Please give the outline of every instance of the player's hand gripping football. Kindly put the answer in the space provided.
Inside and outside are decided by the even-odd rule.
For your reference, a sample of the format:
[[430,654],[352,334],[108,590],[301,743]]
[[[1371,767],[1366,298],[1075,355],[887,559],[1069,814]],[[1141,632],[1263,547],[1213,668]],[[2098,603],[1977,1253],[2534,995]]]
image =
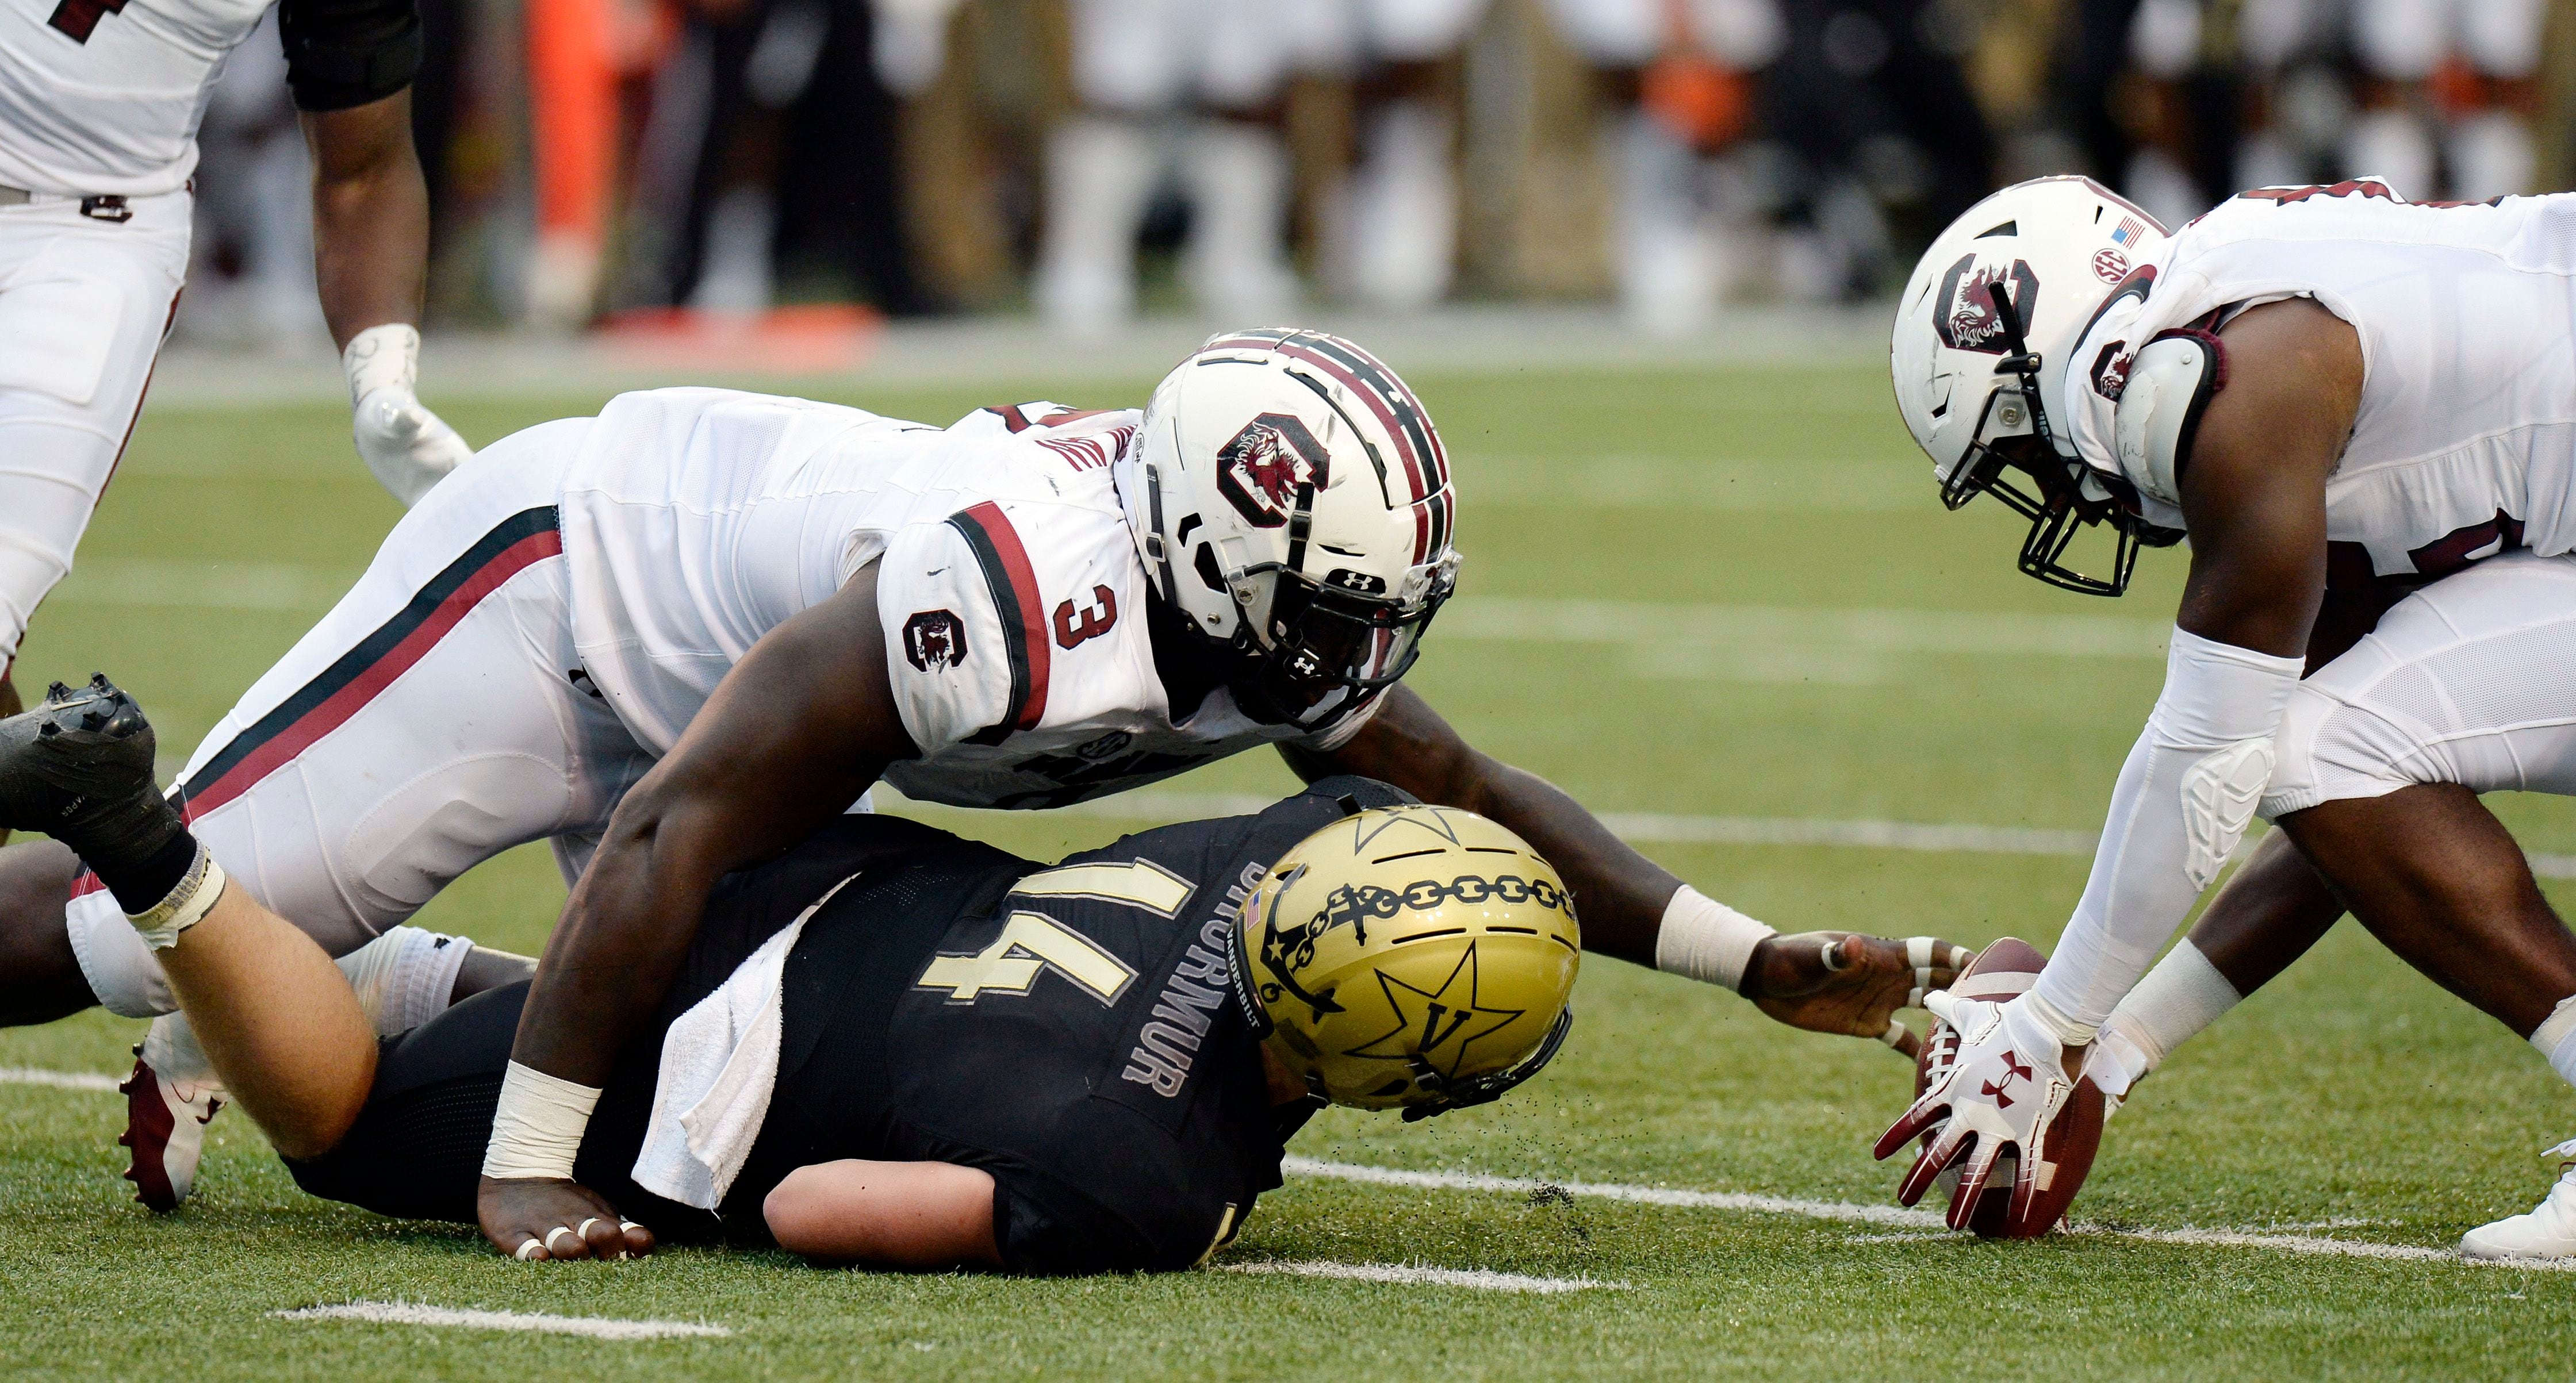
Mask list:
[[482,1178],[478,1194],[478,1219],[487,1239],[505,1253],[526,1261],[590,1258],[613,1259],[640,1257],[652,1252],[655,1239],[646,1227],[623,1219],[605,1199],[575,1181],[556,1179],[498,1179]]
[[1758,945],[1747,967],[1744,994],[1775,1020],[1811,1031],[1879,1039],[1912,1059],[1920,1042],[1895,1016],[1898,1010],[1923,1004],[1927,994],[1947,987],[1973,952],[1933,936],[1892,939],[1836,931],[1774,936]]
[[[2076,1080],[2063,1067],[2064,1053],[2056,1037],[2028,1011],[2025,998],[1998,1003],[1941,993],[1926,1000],[1930,1011],[1957,1031],[1959,1043],[1955,1057],[1875,1144],[1874,1156],[1885,1159],[1910,1140],[1939,1124],[1898,1188],[1898,1202],[1912,1207],[1948,1166],[1962,1164],[1947,1216],[1951,1229],[1966,1229],[1999,1162],[2010,1155],[2017,1171],[2006,1223],[2023,1226],[2039,1193],[2051,1189],[2040,1170],[2052,1161],[2042,1154],[2056,1151],[2049,1134],[2076,1092]],[[2070,1194],[2085,1169],[2074,1168],[2068,1186],[2056,1189]]]

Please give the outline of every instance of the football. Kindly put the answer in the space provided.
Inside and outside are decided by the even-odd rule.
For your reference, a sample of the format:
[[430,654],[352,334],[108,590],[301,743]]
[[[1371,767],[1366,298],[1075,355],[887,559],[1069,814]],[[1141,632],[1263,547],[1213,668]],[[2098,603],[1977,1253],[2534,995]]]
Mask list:
[[[2103,1092],[2088,1078],[2080,1078],[2068,1107],[2052,1123],[2034,1173],[2034,1192],[2026,1213],[2016,1219],[2010,1212],[2020,1170],[2018,1157],[2009,1154],[1997,1164],[1967,1224],[1981,1237],[2021,1238],[2042,1236],[2058,1227],[2088,1174],[2099,1145],[2105,1111]],[[2002,1004],[2030,989],[2047,958],[2024,940],[2006,937],[1984,948],[1949,988],[1954,995]],[[1946,1022],[1936,1018],[1919,1052],[1914,1094],[1919,1097],[1947,1068],[1959,1048],[1959,1034]],[[1939,1174],[1938,1185],[1955,1201],[1959,1172],[1957,1164]],[[1937,1123],[1922,1133],[1920,1143],[1927,1148],[1944,1126]]]

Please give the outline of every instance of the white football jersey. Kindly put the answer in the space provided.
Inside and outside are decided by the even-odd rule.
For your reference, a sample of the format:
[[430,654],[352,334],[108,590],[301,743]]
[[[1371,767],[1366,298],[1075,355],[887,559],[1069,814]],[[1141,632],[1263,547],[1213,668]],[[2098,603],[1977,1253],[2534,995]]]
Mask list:
[[1319,736],[1247,719],[1221,689],[1193,708],[1171,706],[1146,633],[1146,577],[1111,476],[1142,421],[1136,410],[1083,413],[1044,403],[980,410],[945,430],[838,406],[709,388],[622,394],[603,410],[566,473],[559,518],[571,576],[575,645],[587,673],[642,746],[665,755],[726,673],[767,630],[829,596],[869,562],[880,562],[877,596],[897,710],[921,754],[884,775],[909,797],[963,807],[1058,806],[1157,780],[1260,744],[1290,741],[1330,749],[1358,730],[1359,714]]
[[197,160],[196,135],[207,101],[229,54],[250,35],[274,0],[0,0],[0,185],[56,194],[145,196],[179,190],[192,174]]
[[[2186,226],[2127,279],[2077,341],[2060,407],[2064,426],[2090,463],[2118,470],[2112,424],[2131,356],[2158,333],[2179,328],[2213,328],[2244,307],[2294,296],[2310,297],[2356,328],[2365,362],[2365,383],[2352,437],[2328,488],[2329,585],[2341,588],[2380,578],[2444,575],[2474,560],[2521,546],[2549,556],[2576,549],[2576,195],[2505,198],[2494,204],[2405,203],[2378,180],[2361,180],[2324,187],[2264,189],[2239,195]],[[2142,495],[2151,522],[2181,527],[2175,495]]]

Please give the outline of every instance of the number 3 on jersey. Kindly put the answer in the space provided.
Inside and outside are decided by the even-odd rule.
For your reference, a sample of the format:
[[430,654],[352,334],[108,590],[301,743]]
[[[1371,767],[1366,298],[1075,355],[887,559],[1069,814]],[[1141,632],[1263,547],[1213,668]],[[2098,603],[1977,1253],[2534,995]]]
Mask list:
[[1113,1006],[1136,974],[1132,968],[1097,944],[1042,914],[1023,911],[1012,913],[1000,937],[980,951],[972,954],[941,953],[932,959],[916,982],[915,988],[948,990],[947,1003],[972,1004],[987,991],[1026,996],[1042,972],[1052,970],[1106,1006]]
[[1114,592],[1106,585],[1096,585],[1092,588],[1090,605],[1079,608],[1073,600],[1062,601],[1054,610],[1053,621],[1057,644],[1062,648],[1069,650],[1086,641],[1107,633],[1116,623],[1118,610]]

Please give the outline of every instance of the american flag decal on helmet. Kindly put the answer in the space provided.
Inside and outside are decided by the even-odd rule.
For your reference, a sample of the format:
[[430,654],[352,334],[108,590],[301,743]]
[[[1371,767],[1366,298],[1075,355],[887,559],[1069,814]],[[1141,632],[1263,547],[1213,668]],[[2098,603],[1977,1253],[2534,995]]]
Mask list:
[[2112,242],[2118,245],[2127,246],[2133,244],[2144,232],[2144,227],[2136,216],[2125,216],[2111,235]]
[[[1443,445],[1419,400],[1395,373],[1359,346],[1330,334],[1308,330],[1264,329],[1231,333],[1207,343],[1202,350],[1273,351],[1308,364],[1360,401],[1393,439],[1396,466],[1407,489],[1405,502],[1415,513],[1417,529],[1415,564],[1427,562],[1446,549],[1450,538],[1454,498]],[[1391,499],[1397,482],[1386,459],[1363,440]]]

